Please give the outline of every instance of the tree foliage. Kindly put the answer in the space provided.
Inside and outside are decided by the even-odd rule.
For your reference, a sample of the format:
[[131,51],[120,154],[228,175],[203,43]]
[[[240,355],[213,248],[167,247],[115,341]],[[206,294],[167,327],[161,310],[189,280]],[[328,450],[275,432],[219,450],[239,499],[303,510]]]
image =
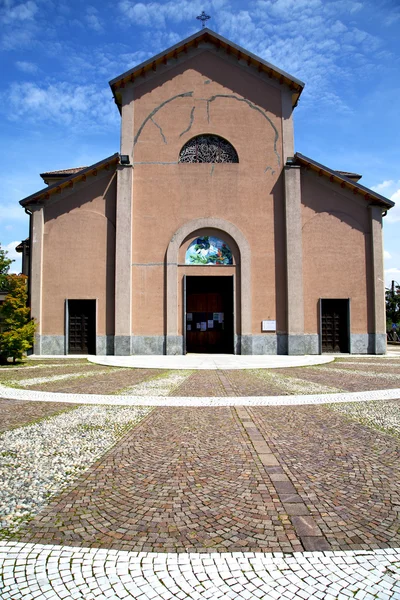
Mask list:
[[24,354],[33,344],[35,328],[35,322],[29,318],[29,309],[27,306],[27,277],[24,275],[6,275],[6,283],[7,295],[1,308],[2,326],[2,331],[0,334],[0,356],[3,361],[9,358],[13,358],[13,363],[18,359],[22,359]]
[[390,330],[392,329],[392,323],[397,324],[398,328],[400,328],[400,285],[395,283],[391,289],[386,289],[386,315],[387,329]]

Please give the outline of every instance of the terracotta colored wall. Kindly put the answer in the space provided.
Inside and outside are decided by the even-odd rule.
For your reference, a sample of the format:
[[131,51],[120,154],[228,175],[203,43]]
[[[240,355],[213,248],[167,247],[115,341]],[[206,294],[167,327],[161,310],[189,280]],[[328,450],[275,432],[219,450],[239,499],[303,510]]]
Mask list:
[[[261,319],[278,319],[278,330],[285,330],[283,206],[283,188],[280,176],[282,164],[281,95],[280,89],[246,68],[235,65],[210,52],[206,52],[183,63],[149,81],[145,80],[135,88],[134,122],[136,141],[134,153],[133,228],[133,333],[139,335],[164,333],[164,315],[163,308],[165,251],[173,234],[187,221],[203,217],[218,217],[234,223],[244,234],[252,248],[252,268],[253,332],[261,334]],[[180,149],[191,137],[203,133],[212,133],[222,136],[232,143],[239,155],[239,164],[177,164]],[[215,268],[209,267],[209,274],[216,274]]]
[[368,203],[313,173],[303,171],[301,179],[302,189],[303,251],[304,302],[305,306],[305,333],[317,333],[319,329],[318,318],[318,298],[351,298],[351,333],[367,333],[369,328],[372,307],[368,306],[367,294],[371,299],[370,291],[367,287],[367,279],[372,274],[368,271],[370,263],[370,229],[368,209]]
[[64,335],[64,299],[98,299],[97,335],[113,334],[114,325],[114,276],[116,175],[108,173],[100,172],[98,176],[78,185],[72,193],[61,194],[57,202],[45,208],[43,275],[43,287],[42,334]]

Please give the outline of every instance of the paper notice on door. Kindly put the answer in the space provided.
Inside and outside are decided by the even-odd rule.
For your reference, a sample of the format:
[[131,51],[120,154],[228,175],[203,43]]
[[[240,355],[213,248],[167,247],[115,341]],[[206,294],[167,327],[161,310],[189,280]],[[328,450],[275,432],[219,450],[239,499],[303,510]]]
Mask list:
[[214,321],[212,320],[208,320],[208,328],[210,329],[214,327]]
[[206,331],[207,329],[207,323],[205,322],[201,322],[201,331]]
[[218,321],[219,317],[219,314],[221,313],[215,312],[217,313],[213,313],[213,320]]
[[218,321],[219,323],[223,323],[224,321],[224,313],[218,313]]
[[191,324],[188,324],[187,327],[187,331],[191,331]]
[[201,324],[200,323],[196,323],[196,329],[200,329],[199,330],[201,329]]
[[191,313],[187,313],[187,321],[192,321],[193,319],[193,314]]

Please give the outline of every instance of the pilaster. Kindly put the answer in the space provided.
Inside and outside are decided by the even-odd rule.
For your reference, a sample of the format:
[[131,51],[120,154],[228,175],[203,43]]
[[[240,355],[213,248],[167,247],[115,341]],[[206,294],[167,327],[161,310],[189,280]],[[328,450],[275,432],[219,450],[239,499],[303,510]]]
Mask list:
[[306,353],[304,337],[304,309],[303,286],[302,229],[300,167],[295,165],[286,165],[284,169],[285,189],[285,217],[286,239],[286,270],[287,292],[287,317],[288,355],[301,355]]
[[373,345],[375,354],[382,354],[386,353],[386,326],[385,303],[384,266],[383,235],[382,232],[382,207],[370,204],[371,232],[372,256],[373,290],[373,297],[372,301],[373,305],[373,327],[374,341]]
[[44,210],[43,206],[32,207],[32,227],[31,260],[31,296],[30,300],[31,306],[31,317],[35,319],[37,326],[34,343],[34,354],[41,355],[42,321],[42,299],[43,277],[43,246],[44,224]]
[[134,90],[133,85],[128,85],[122,92],[120,155],[129,155],[130,165],[118,165],[117,170],[116,233],[115,268],[115,330],[114,351],[116,355],[131,355],[132,317],[132,228],[133,192],[133,148],[134,126]]
[[132,165],[123,166],[119,165],[117,169],[117,191],[115,269],[115,355],[131,355],[132,318],[132,273],[131,269],[132,259],[132,216],[133,170]]
[[282,88],[281,94],[282,112],[282,144],[283,164],[285,164],[287,159],[294,156],[294,134],[293,119],[292,92],[288,89]]

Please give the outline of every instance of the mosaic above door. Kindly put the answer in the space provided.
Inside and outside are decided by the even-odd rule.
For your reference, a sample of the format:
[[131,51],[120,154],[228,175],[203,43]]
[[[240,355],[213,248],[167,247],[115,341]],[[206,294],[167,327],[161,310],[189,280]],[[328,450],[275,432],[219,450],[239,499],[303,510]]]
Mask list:
[[186,252],[185,259],[185,264],[194,265],[233,265],[232,253],[228,245],[222,240],[213,236],[204,236],[197,238],[191,243]]

